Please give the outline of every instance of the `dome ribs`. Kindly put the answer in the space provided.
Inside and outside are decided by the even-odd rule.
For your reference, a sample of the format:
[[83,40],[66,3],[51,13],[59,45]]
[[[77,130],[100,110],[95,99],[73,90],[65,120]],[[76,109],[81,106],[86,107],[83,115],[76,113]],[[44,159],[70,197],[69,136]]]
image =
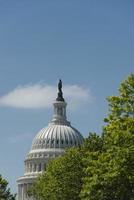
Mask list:
[[59,144],[59,138],[57,128],[58,130],[58,126],[56,127],[55,140],[55,148],[60,147],[58,146]]

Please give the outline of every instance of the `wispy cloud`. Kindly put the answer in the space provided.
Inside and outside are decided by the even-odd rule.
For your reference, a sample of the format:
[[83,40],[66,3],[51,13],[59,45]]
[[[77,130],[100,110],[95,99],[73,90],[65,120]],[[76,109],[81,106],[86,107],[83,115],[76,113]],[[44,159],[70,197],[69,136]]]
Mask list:
[[[42,84],[33,84],[35,85],[30,85],[20,86],[11,91],[4,95],[0,97],[0,106],[6,106],[18,108],[43,108],[47,108],[51,107],[57,95],[57,89],[55,86]],[[76,109],[86,104],[91,102],[92,98],[92,96],[89,89],[87,89],[77,85],[64,85],[63,91],[64,93],[64,97],[67,101],[70,108],[72,109],[72,108]]]

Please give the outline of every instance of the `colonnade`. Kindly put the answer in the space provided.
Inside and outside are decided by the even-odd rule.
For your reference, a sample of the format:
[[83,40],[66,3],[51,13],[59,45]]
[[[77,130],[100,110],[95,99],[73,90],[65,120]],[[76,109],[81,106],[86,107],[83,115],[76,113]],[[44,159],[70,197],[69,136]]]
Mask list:
[[32,198],[28,197],[28,193],[27,195],[28,190],[31,185],[30,183],[25,183],[23,184],[19,184],[18,187],[18,200],[29,200]]
[[45,164],[43,163],[36,163],[28,162],[26,163],[25,164],[25,174],[28,173],[36,172],[40,172],[44,170],[45,168]]

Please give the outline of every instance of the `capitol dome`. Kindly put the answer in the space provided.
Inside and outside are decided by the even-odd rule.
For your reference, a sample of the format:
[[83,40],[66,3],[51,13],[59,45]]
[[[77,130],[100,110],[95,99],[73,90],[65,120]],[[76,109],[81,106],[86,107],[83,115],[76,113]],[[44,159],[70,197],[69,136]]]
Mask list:
[[62,125],[52,124],[50,123],[47,127],[42,129],[35,137],[33,141],[32,148],[32,150],[40,149],[64,148],[68,148],[72,146],[77,146],[81,144],[83,140],[83,139],[79,132],[74,128],[68,125]]
[[62,155],[65,151],[65,149],[75,146],[79,146],[83,143],[83,138],[79,131],[72,127],[70,122],[68,120],[67,122],[66,112],[66,108],[67,104],[64,99],[63,97],[62,88],[62,83],[60,79],[58,86],[59,92],[55,102],[54,103],[54,113],[52,119],[49,123],[48,126],[39,131],[33,140],[32,144],[31,149],[27,155],[25,161],[25,171],[24,176],[20,177],[17,182],[18,182],[18,200],[28,200],[27,192],[28,188],[33,182],[37,177],[40,174],[44,171],[49,160],[53,159],[58,156]]

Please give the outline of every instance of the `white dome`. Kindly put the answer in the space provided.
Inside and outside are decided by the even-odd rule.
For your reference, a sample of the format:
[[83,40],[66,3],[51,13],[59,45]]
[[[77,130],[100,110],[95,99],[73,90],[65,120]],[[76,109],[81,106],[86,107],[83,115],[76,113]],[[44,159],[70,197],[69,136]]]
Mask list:
[[36,136],[33,141],[32,146],[32,150],[39,149],[60,148],[67,148],[73,146],[78,146],[83,142],[83,138],[79,132],[74,128],[68,125],[54,125],[50,123],[51,124],[47,127],[42,129]]
[[23,176],[18,179],[18,196],[19,200],[29,200],[29,198],[27,195],[27,191],[29,187],[40,174],[44,171],[49,160],[53,159],[58,156],[61,156],[65,151],[65,149],[74,146],[78,146],[82,144],[83,140],[83,138],[79,131],[72,127],[69,121],[67,121],[66,114],[66,105],[67,105],[62,95],[62,84],[61,79],[58,85],[59,90],[58,95],[58,96],[54,104],[54,112],[53,117],[51,121],[46,128],[44,128],[40,131],[37,134],[33,140],[31,149],[29,153],[27,154],[25,162],[25,172]]
[[79,131],[72,127],[69,121],[67,121],[66,114],[66,105],[67,105],[65,101],[56,101],[54,104],[54,114],[52,120],[47,127],[42,129],[35,137],[33,140],[31,151],[33,152],[39,150],[46,151],[52,149],[54,150],[63,149],[73,146],[78,146],[82,144],[83,140],[83,138]]

